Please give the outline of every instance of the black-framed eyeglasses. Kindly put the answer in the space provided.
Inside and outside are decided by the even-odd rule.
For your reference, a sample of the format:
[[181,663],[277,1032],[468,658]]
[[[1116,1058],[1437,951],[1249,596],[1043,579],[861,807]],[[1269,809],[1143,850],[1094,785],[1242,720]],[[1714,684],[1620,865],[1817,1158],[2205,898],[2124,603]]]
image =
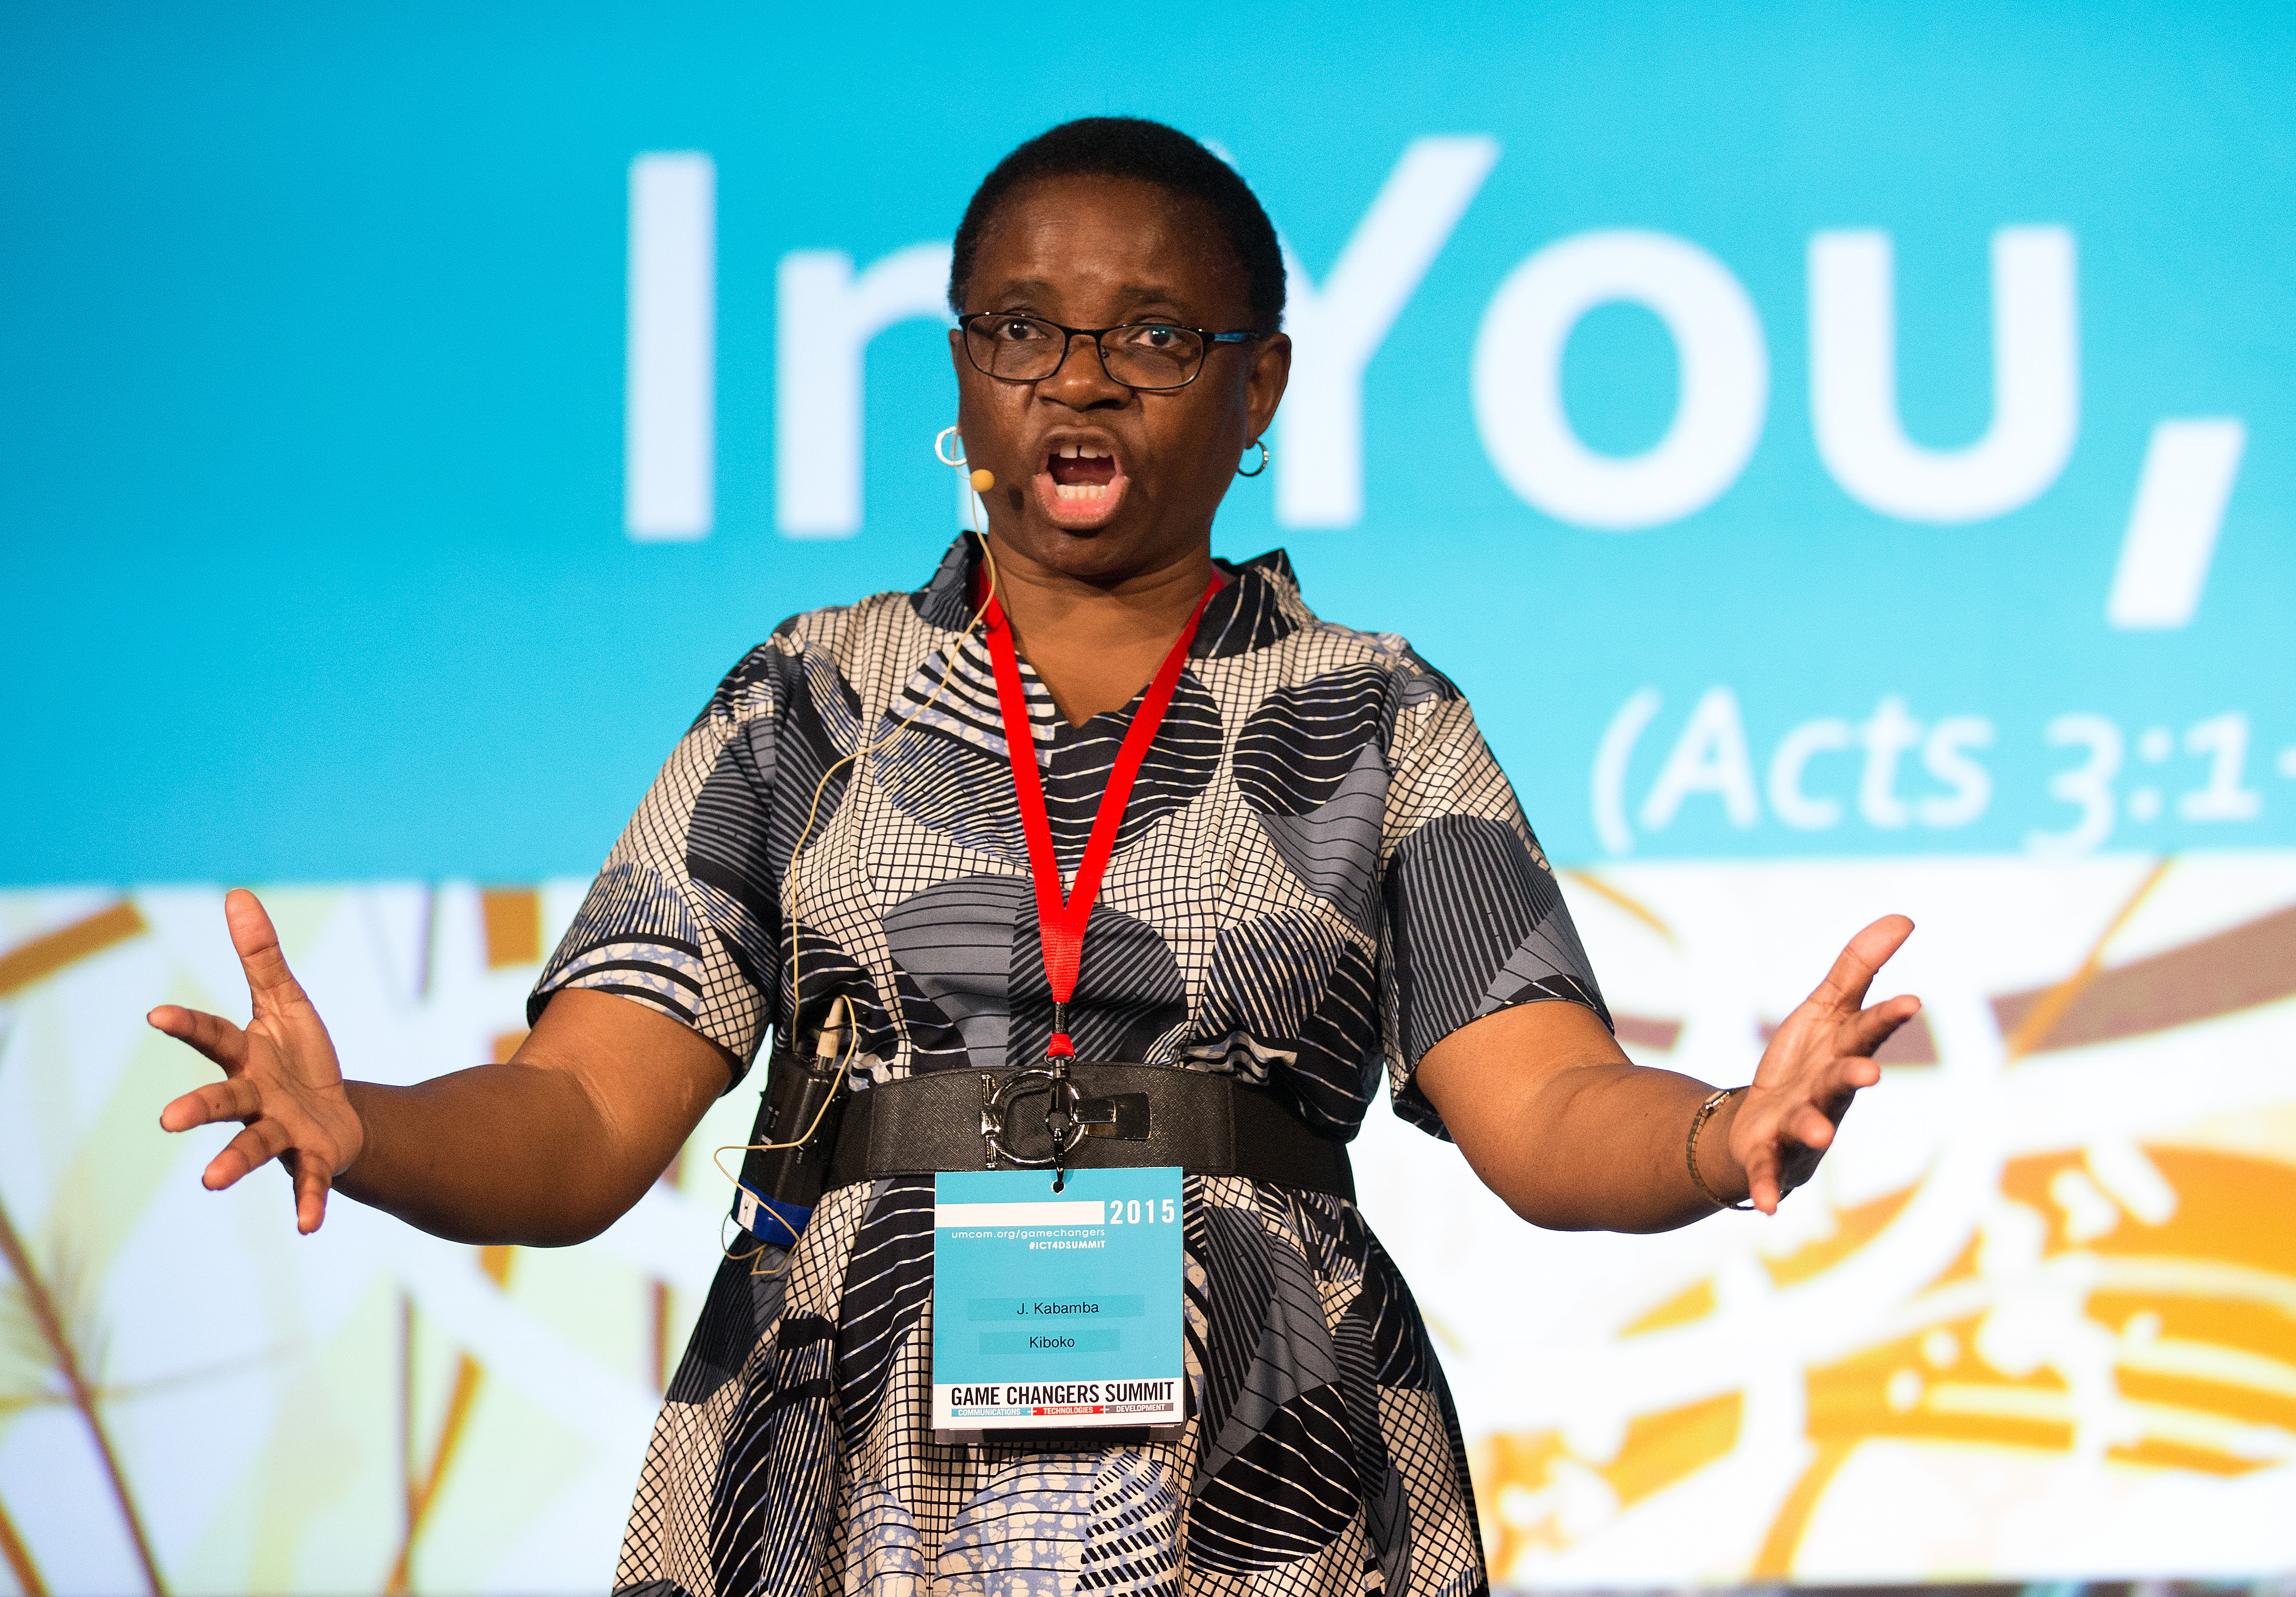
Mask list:
[[1105,374],[1112,381],[1136,390],[1164,391],[1184,388],[1195,380],[1213,346],[1247,341],[1263,336],[1253,331],[1209,332],[1156,320],[1095,329],[1070,327],[1031,315],[1010,312],[981,312],[960,317],[967,355],[977,370],[995,379],[1018,382],[1043,381],[1060,371],[1078,335],[1093,340]]

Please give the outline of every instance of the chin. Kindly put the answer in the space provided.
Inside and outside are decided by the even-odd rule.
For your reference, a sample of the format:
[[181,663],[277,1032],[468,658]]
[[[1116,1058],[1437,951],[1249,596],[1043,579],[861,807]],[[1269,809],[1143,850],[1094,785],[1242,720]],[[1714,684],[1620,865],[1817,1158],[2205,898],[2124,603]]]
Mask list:
[[1094,582],[1113,581],[1162,566],[1193,540],[1173,538],[1160,528],[1142,525],[1134,516],[1120,516],[1094,526],[1064,527],[1023,511],[1016,518],[1018,536],[1005,528],[998,528],[1000,539],[1036,563],[1066,577]]

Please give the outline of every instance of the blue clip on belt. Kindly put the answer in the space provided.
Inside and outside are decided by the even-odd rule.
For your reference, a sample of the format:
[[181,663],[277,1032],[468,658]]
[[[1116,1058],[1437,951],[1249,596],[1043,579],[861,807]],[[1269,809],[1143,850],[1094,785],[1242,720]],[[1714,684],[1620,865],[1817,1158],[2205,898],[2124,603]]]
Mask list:
[[739,1185],[734,1216],[740,1226],[763,1242],[783,1248],[794,1247],[814,1211],[813,1208],[778,1201],[759,1194],[743,1183]]

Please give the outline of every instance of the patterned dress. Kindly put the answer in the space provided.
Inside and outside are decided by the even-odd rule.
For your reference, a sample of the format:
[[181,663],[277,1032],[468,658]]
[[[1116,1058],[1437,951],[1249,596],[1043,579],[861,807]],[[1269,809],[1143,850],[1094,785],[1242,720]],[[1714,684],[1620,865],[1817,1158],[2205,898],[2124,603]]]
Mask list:
[[[1188,1176],[1184,1184],[1185,1368],[1193,1407],[1180,1440],[1063,1452],[934,1444],[931,1423],[931,1183],[927,1177],[857,1183],[826,1195],[797,1248],[722,1266],[652,1435],[616,1577],[619,1593],[1067,1597],[1076,1592],[1270,1597],[1367,1592],[1469,1594],[1488,1581],[1453,1401],[1400,1274],[1350,1202],[1240,1178]],[[1078,1054],[1231,1073],[1287,1098],[1312,1126],[1351,1137],[1384,1071],[1401,1117],[1445,1135],[1412,1073],[1428,1047],[1471,1020],[1525,1001],[1570,1000],[1608,1018],[1553,874],[1458,691],[1395,636],[1344,630],[1309,612],[1280,551],[1235,567],[1205,610],[1169,710],[1135,786],[1086,938],[1070,1023]],[[857,1020],[854,1089],[914,1073],[1039,1060],[1052,1021],[1030,876],[988,652],[968,622],[976,546],[964,537],[923,589],[796,616],[734,668],[673,753],[611,854],[529,1003],[571,986],[618,993],[682,1021],[748,1061],[772,1027],[802,1039],[841,994]],[[1021,667],[1059,863],[1071,880],[1134,705],[1073,728],[1025,662]]]

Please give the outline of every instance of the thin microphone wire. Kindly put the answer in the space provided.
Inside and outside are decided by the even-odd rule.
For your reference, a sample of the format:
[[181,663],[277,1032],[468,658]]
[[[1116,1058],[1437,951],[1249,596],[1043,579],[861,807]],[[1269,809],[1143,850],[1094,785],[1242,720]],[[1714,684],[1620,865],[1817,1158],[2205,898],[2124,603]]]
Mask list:
[[[964,645],[981,622],[997,591],[997,576],[993,553],[980,524],[979,496],[968,495],[968,516],[988,577],[981,601],[951,647],[941,677],[928,700],[882,735],[828,766],[816,783],[803,828],[789,859],[791,872],[810,838],[827,785],[840,770],[889,745],[939,704],[950,682]],[[726,1169],[722,1156],[728,1151],[770,1151],[799,1147],[809,1141],[849,1080],[851,1061],[857,1051],[858,1027],[846,1003],[849,1020],[847,1044],[832,1090],[805,1132],[791,1142],[723,1145],[712,1151],[712,1163],[738,1188],[739,1175]],[[802,945],[799,934],[793,892],[788,894],[793,1020],[802,1000],[801,970]],[[759,1239],[755,1249],[739,1255],[728,1249],[721,1237],[721,1254],[733,1263],[757,1258],[769,1244]],[[798,1233],[775,1212],[774,1218],[798,1241]],[[761,1274],[753,1264],[751,1275]]]

